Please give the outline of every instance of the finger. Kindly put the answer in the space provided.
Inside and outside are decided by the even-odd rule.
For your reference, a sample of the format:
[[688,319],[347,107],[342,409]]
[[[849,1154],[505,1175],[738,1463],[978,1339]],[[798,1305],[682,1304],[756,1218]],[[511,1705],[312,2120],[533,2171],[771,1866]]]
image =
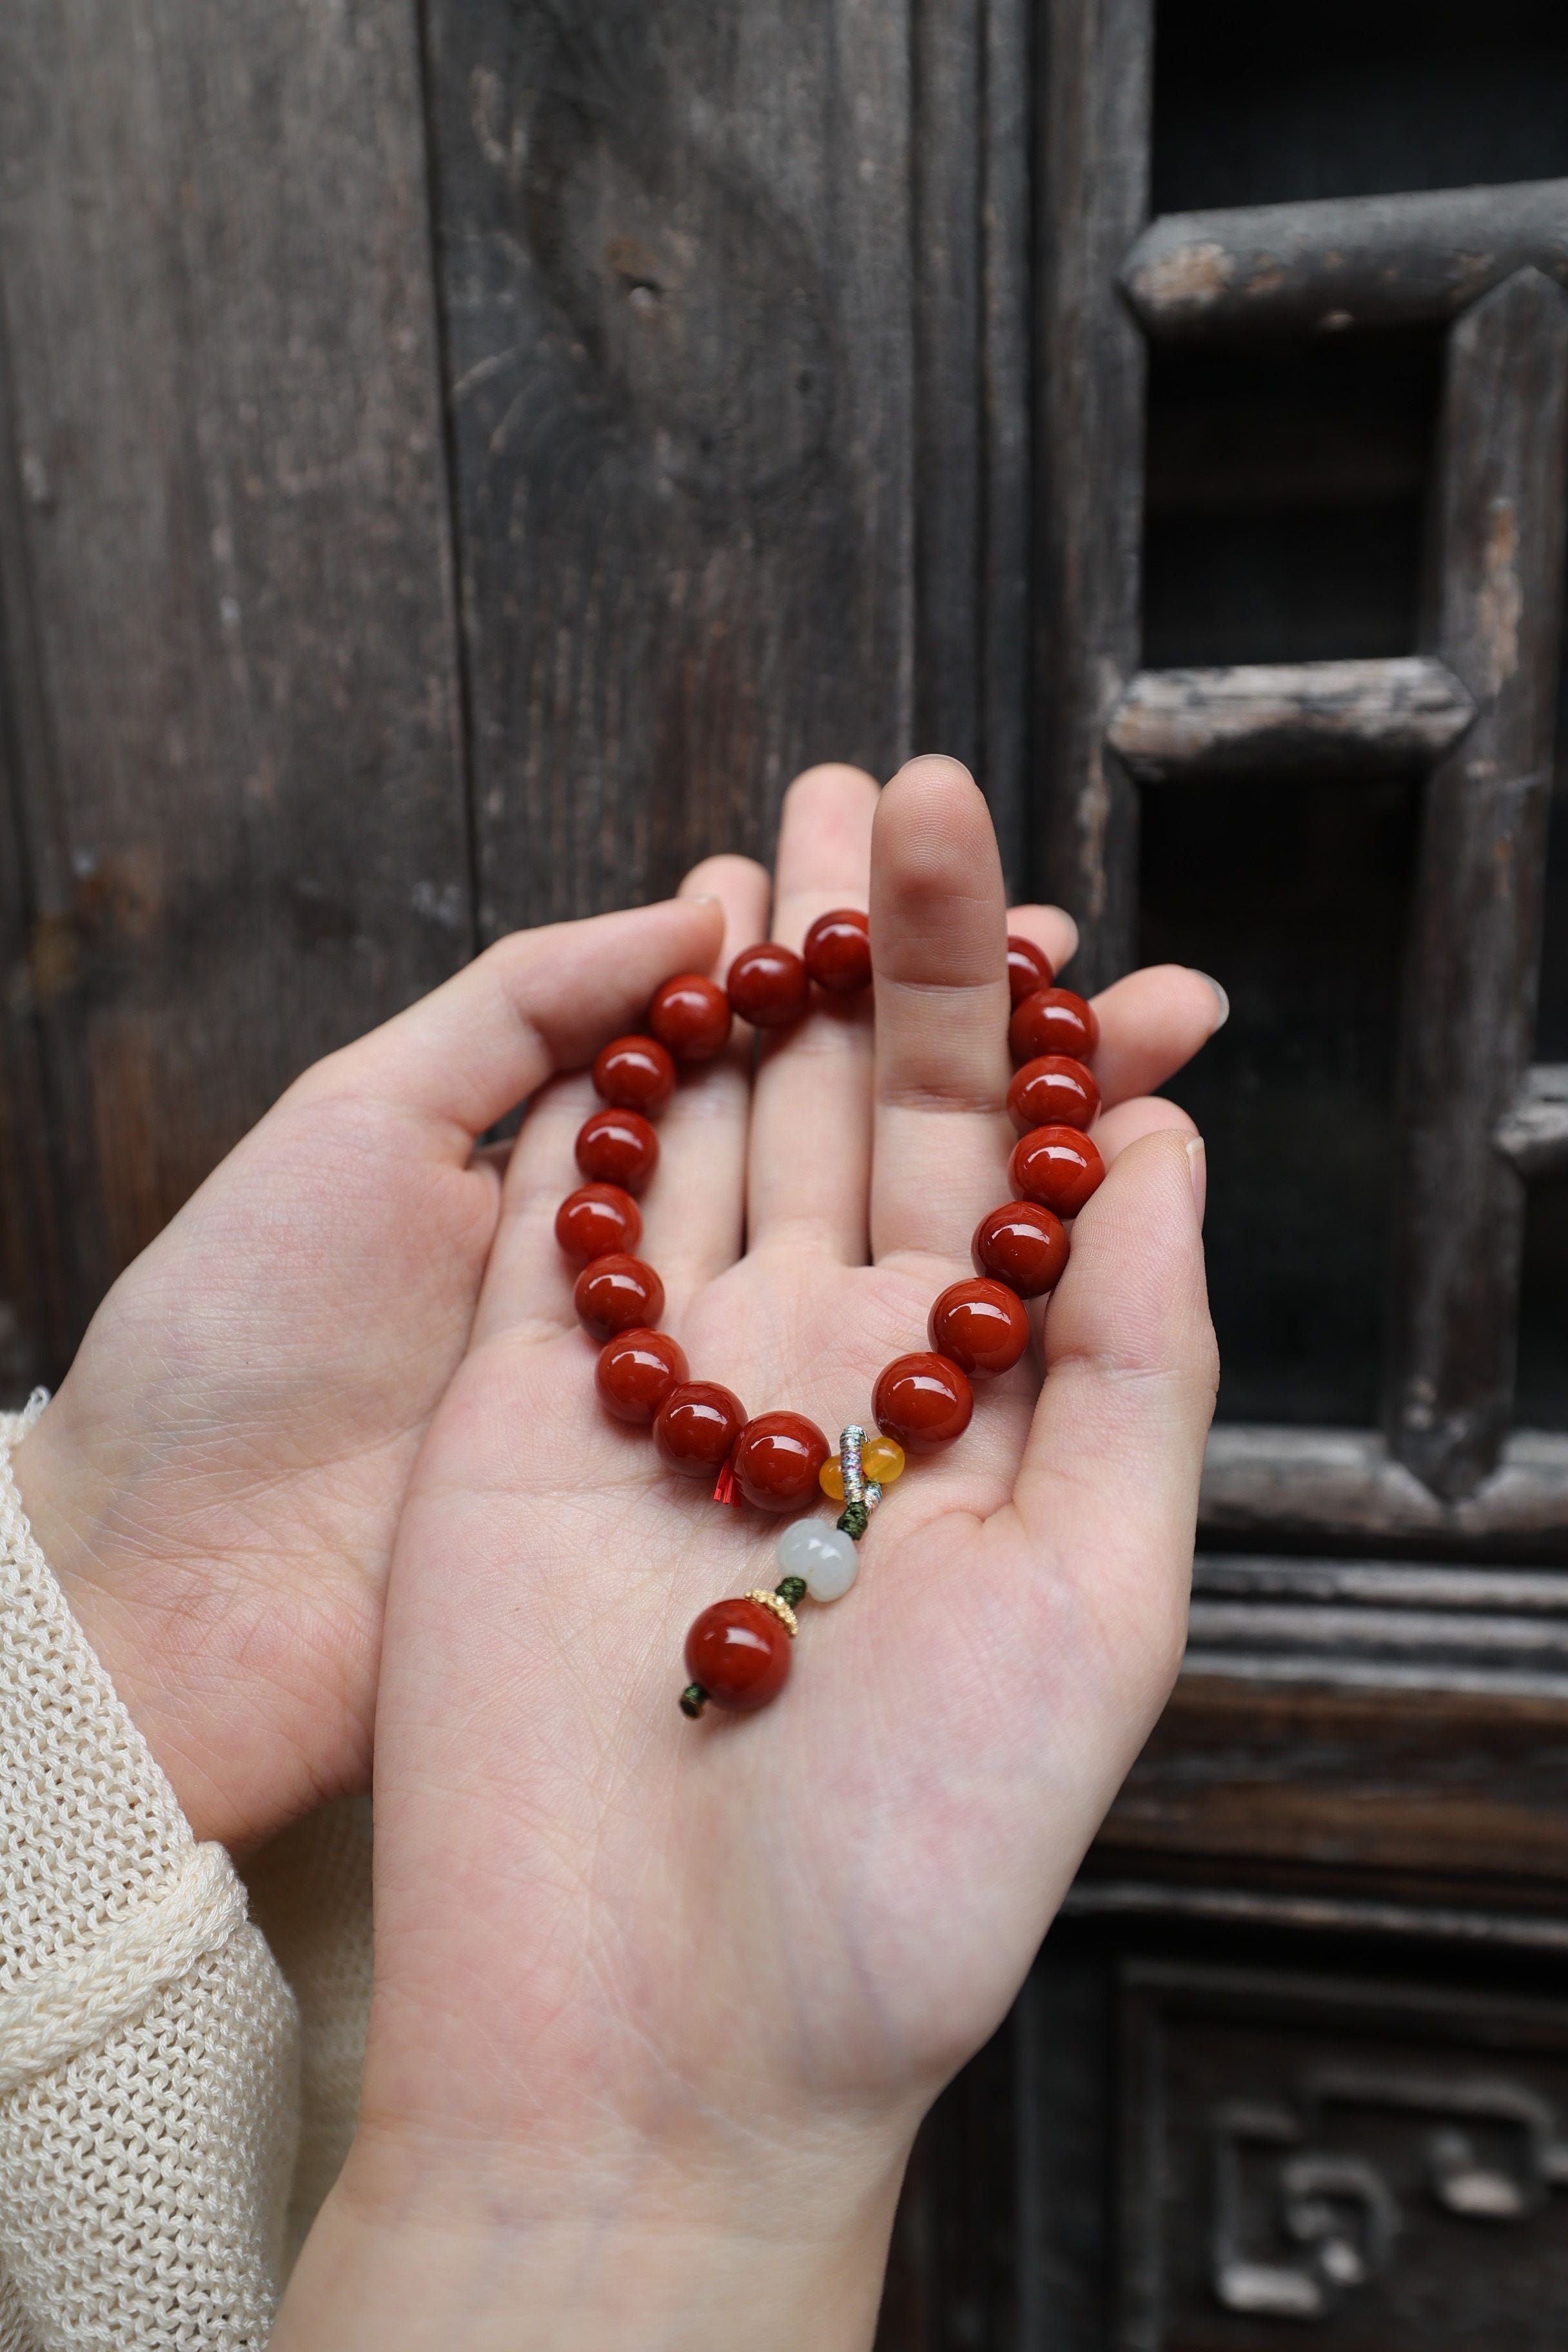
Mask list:
[[1105,1105],[1150,1093],[1189,1061],[1228,1018],[1228,1003],[1217,984],[1197,971],[1175,964],[1139,969],[1115,982],[1093,1000],[1100,1024],[1100,1043],[1092,1060]]
[[[694,1283],[740,1254],[747,1083],[742,1056],[732,1051],[707,1066],[681,1066],[674,1097],[658,1116],[660,1161],[639,1204],[645,1223],[637,1253],[658,1269],[669,1307],[676,1316]],[[582,1181],[574,1157],[577,1129],[599,1102],[587,1077],[579,1074],[545,1087],[532,1103],[511,1152],[474,1328],[477,1342],[505,1329],[548,1335],[573,1322],[572,1290],[579,1267],[562,1253],[553,1232],[559,1202]],[[705,861],[682,886],[683,891],[700,884],[722,914],[725,943],[745,944],[765,921],[769,877],[752,860],[727,857]],[[724,945],[705,961],[722,966]]]
[[1194,1123],[1184,1108],[1162,1097],[1143,1096],[1121,1104],[1100,1118],[1092,1129],[1092,1138],[1107,1168],[1131,1145],[1151,1133],[1174,1132],[1186,1139],[1197,1133]]
[[1007,909],[1007,935],[1023,937],[1040,949],[1050,964],[1053,975],[1059,975],[1077,951],[1079,939],[1078,924],[1066,910],[1052,905],[1026,904]]
[[[1145,1135],[1122,1150],[1075,1225],[1072,1256],[1045,1320],[1046,1380],[1033,1420],[1014,1498],[1026,1528],[1069,1573],[1093,1585],[1092,1602],[1102,1624],[1113,1625],[1131,1612],[1166,1611],[1178,1622],[1191,1556],[1204,1439],[1212,1414],[1218,1363],[1206,1300],[1193,1141],[1175,1130]],[[1106,1497],[1115,1497],[1114,1526],[1107,1522]]]
[[[748,1127],[751,1114],[751,1050],[749,1034],[740,1029],[724,1053],[707,1065],[682,1066],[675,1096],[660,1118],[660,1164],[641,1202],[645,1220],[644,1252],[664,1279],[672,1314],[678,1314],[694,1290],[736,1262],[743,1246]],[[737,952],[766,935],[772,884],[765,867],[746,857],[725,856],[704,860],[681,884],[681,892],[715,896],[724,914],[723,940],[710,970],[721,982]]]
[[[765,1044],[754,1089],[748,1181],[748,1231],[753,1249],[784,1234],[844,1263],[863,1264],[866,1255],[871,1125],[872,1017],[868,995],[837,997],[814,988],[811,1009],[796,1028]],[[794,782],[784,798],[777,856],[773,937],[798,950],[812,922],[836,907],[867,908],[872,827],[879,799],[879,786],[863,770],[826,764],[806,772]]]
[[675,901],[510,935],[496,943],[456,976],[382,1027],[315,1066],[296,1085],[301,1094],[351,1090],[395,1099],[420,1118],[447,1124],[465,1159],[476,1139],[557,1071],[584,1067],[616,1032],[641,1024],[653,992],[674,970],[707,968],[719,950],[722,911],[709,900]]
[[876,999],[876,1102],[871,1210],[871,1250],[878,1260],[907,1252],[965,1258],[975,1219],[998,1198],[1013,1134],[1004,1108],[1008,1078],[1005,901],[994,835],[984,798],[958,761],[926,757],[910,763],[884,790],[877,814],[872,853],[871,927]]

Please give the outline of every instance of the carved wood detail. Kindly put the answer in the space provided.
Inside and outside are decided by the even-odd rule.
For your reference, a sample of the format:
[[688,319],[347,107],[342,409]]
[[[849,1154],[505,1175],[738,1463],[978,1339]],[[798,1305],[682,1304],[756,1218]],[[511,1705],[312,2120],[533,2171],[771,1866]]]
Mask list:
[[1568,2328],[1568,2010],[1525,1999],[1171,1963],[1131,1962],[1123,1969],[1120,2033],[1126,2095],[1119,2154],[1124,2292],[1121,2352],[1255,2352],[1278,2342],[1309,2352],[1415,2352],[1484,2340],[1521,2352],[1545,2352]]

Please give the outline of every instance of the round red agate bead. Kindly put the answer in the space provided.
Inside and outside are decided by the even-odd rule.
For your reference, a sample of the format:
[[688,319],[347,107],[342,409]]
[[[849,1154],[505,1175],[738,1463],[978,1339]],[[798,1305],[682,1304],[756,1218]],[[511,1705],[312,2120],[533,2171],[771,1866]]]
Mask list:
[[580,1130],[576,1141],[576,1162],[585,1177],[595,1181],[617,1185],[630,1192],[640,1192],[658,1162],[658,1139],[648,1119],[636,1109],[608,1108],[592,1114]]
[[1021,1195],[1054,1212],[1059,1217],[1076,1217],[1104,1179],[1104,1163],[1093,1140],[1070,1126],[1044,1126],[1025,1136],[1015,1149],[1011,1162],[1012,1180]]
[[973,1411],[973,1392],[967,1377],[960,1366],[941,1353],[920,1351],[902,1356],[887,1366],[878,1379],[873,1394],[873,1409],[879,1430],[911,1452],[924,1452],[958,1437],[968,1425]]
[[647,1112],[667,1103],[674,1090],[676,1076],[674,1062],[668,1049],[654,1036],[630,1035],[616,1038],[600,1051],[593,1065],[593,1083],[603,1099],[613,1106]]
[[734,1471],[745,1499],[755,1507],[783,1512],[797,1509],[818,1497],[818,1474],[828,1454],[830,1446],[823,1432],[805,1416],[789,1411],[775,1411],[757,1417],[745,1423],[735,1450]]
[[1026,1299],[1052,1290],[1065,1269],[1068,1255],[1068,1241],[1058,1217],[1051,1209],[1027,1199],[1004,1204],[987,1213],[977,1225],[972,1243],[972,1258],[978,1274],[990,1276]]
[[688,973],[672,977],[658,989],[649,1008],[648,1025],[654,1035],[679,1062],[697,1063],[714,1058],[729,1039],[732,1018],[728,996],[718,983],[707,976]]
[[688,1379],[688,1362],[684,1351],[669,1335],[645,1328],[631,1328],[612,1338],[601,1350],[595,1369],[595,1385],[602,1402],[615,1418],[637,1425],[649,1425],[674,1387]]
[[802,959],[792,950],[772,942],[760,942],[742,951],[731,963],[727,979],[728,1000],[734,1013],[756,1027],[771,1028],[789,1025],[805,1014],[809,998],[806,970]]
[[728,1711],[747,1712],[760,1708],[775,1696],[788,1676],[791,1660],[791,1640],[785,1625],[773,1611],[748,1598],[737,1598],[713,1603],[694,1621],[687,1638],[684,1660],[689,1675],[716,1706]]
[[1054,979],[1053,970],[1044,952],[1031,941],[1018,935],[1007,935],[1007,973],[1011,1003],[1016,1006],[1031,994],[1051,988]]
[[809,979],[832,992],[849,994],[864,989],[872,980],[868,916],[855,909],[837,909],[819,918],[807,931],[801,954]]
[[666,1467],[679,1474],[711,1480],[727,1461],[747,1420],[744,1408],[733,1393],[717,1382],[683,1381],[670,1391],[654,1419],[654,1444]]
[[641,1237],[642,1220],[635,1200],[621,1187],[608,1183],[592,1183],[579,1188],[563,1200],[556,1214],[554,1229],[558,1243],[565,1254],[584,1262],[616,1252],[635,1250]]
[[661,1279],[651,1266],[632,1255],[616,1253],[590,1262],[578,1276],[574,1291],[574,1305],[584,1328],[601,1341],[630,1328],[656,1326],[664,1309],[665,1295]]
[[1046,1124],[1058,1124],[1086,1129],[1100,1110],[1100,1087],[1092,1073],[1080,1062],[1065,1055],[1044,1055],[1025,1064],[1015,1075],[1008,1090],[1007,1107],[1016,1125],[1024,1132]]
[[939,1295],[930,1313],[929,1334],[932,1348],[971,1377],[997,1375],[1010,1370],[1027,1350],[1030,1338],[1028,1317],[1017,1294],[999,1281],[980,1276],[952,1284]]
[[1015,1008],[1009,1025],[1009,1044],[1015,1060],[1022,1062],[1040,1055],[1067,1055],[1086,1061],[1098,1047],[1100,1034],[1098,1016],[1084,998],[1068,990],[1047,986],[1024,998]]

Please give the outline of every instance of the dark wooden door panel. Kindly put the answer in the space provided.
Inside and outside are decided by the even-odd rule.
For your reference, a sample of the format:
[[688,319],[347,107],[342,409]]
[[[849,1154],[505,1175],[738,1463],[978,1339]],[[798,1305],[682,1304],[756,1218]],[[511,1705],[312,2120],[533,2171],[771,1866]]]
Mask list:
[[1018,863],[1027,536],[1024,249],[1024,10],[942,0],[869,10],[831,0],[795,7],[466,5],[433,0],[428,55],[484,930],[576,913],[670,887],[686,864],[718,847],[767,855],[783,786],[811,761],[847,758],[884,775],[925,730],[984,766]]
[[35,1194],[61,1193],[65,1239],[56,1282],[32,1287],[37,1369],[54,1369],[109,1281],[300,1067],[443,976],[469,949],[471,925],[414,9],[233,1],[222,10],[21,3],[0,20],[0,239],[12,413],[5,506],[8,755],[18,861],[4,945],[14,1061],[41,1065],[47,1118],[36,1123],[21,1087],[16,1123]]
[[564,916],[667,887],[685,863],[719,845],[765,850],[779,794],[792,772],[816,758],[847,757],[882,772],[911,741],[912,415],[910,25],[905,6],[869,11],[820,0],[791,11],[607,5],[477,6],[436,0],[429,25],[442,257],[485,929]]
[[1547,2352],[1568,2330],[1568,2010],[1507,1995],[1438,1993],[1420,1985],[1367,1984],[1174,1964],[1131,1964],[1124,1973],[1120,2032],[1125,2101],[1119,2158],[1122,2312],[1118,2341],[1126,2352],[1435,2352],[1477,2345]]

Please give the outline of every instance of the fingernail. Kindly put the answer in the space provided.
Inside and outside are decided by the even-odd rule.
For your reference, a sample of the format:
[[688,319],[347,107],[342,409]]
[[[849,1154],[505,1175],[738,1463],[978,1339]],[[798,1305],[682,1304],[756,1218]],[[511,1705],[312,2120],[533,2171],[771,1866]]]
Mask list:
[[1198,977],[1204,980],[1213,991],[1219,1005],[1219,1017],[1215,1025],[1215,1031],[1226,1024],[1229,1017],[1230,1003],[1227,992],[1218,981],[1212,976],[1193,967]]
[[1189,1161],[1191,1180],[1200,1228],[1203,1223],[1206,1202],[1206,1149],[1205,1139],[1199,1135],[1189,1139],[1185,1147]]

